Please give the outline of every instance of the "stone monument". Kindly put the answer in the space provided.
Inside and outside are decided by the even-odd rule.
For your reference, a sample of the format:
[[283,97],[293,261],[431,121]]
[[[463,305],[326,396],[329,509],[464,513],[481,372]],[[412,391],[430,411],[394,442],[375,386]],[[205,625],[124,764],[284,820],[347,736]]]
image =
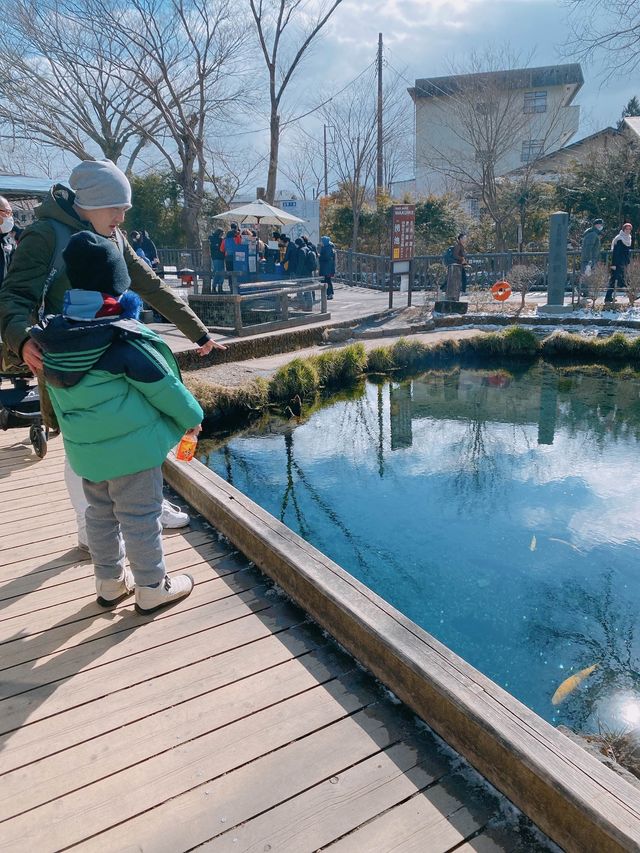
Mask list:
[[547,304],[538,309],[538,313],[549,314],[562,314],[572,311],[571,306],[564,306],[565,290],[568,270],[567,257],[568,233],[569,216],[567,212],[559,211],[550,215],[549,242],[549,250],[547,276]]

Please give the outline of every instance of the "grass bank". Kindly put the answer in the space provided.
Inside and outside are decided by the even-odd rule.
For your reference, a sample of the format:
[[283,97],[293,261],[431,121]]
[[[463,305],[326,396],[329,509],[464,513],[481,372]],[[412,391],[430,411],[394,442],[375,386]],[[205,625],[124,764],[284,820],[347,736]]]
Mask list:
[[556,332],[542,339],[526,328],[514,326],[503,332],[481,333],[470,338],[445,340],[430,344],[414,339],[402,338],[392,345],[378,347],[367,353],[361,342],[306,358],[296,358],[279,369],[269,381],[257,379],[243,386],[230,388],[198,379],[196,370],[185,376],[185,382],[202,406],[205,414],[212,424],[231,427],[261,413],[270,405],[287,406],[297,397],[306,401],[312,400],[320,393],[333,391],[353,384],[366,373],[385,374],[395,373],[408,374],[450,365],[457,362],[467,364],[523,364],[542,358],[551,363],[596,364],[619,366],[627,365],[640,367],[640,338],[630,339],[620,331],[604,339],[586,338],[580,335]]

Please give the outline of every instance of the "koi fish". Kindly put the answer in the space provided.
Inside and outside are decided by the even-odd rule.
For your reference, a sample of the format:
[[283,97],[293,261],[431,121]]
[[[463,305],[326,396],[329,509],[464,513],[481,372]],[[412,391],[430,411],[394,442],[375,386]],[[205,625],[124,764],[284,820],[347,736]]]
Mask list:
[[598,664],[594,664],[570,676],[562,682],[553,695],[551,700],[553,705],[557,705],[564,701],[583,681],[597,669]]
[[584,554],[584,551],[577,546],[563,539],[551,537],[550,536],[549,541],[557,542],[561,544],[564,544],[581,554]]
[[537,544],[537,540],[535,534],[532,537],[530,545],[530,549],[532,552],[536,550]]

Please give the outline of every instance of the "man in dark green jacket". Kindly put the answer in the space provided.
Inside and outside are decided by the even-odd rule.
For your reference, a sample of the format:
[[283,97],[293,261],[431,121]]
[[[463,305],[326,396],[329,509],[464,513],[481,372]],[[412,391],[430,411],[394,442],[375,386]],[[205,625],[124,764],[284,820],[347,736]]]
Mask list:
[[[73,233],[88,229],[117,242],[122,251],[131,282],[131,288],[196,344],[200,356],[224,347],[211,339],[205,326],[186,304],[137,256],[119,230],[131,203],[131,187],[124,173],[110,161],[82,161],[71,173],[69,182],[71,190],[60,184],[54,186],[49,195],[36,211],[36,221],[25,230],[13,258],[10,270],[0,290],[0,336],[6,353],[14,364],[24,362],[36,376],[42,371],[42,357],[37,343],[29,338],[29,331],[44,301],[44,313],[55,314],[61,312],[64,294],[70,287],[60,253]],[[85,547],[84,522],[84,497],[77,481],[67,467],[65,477],[78,520],[80,547]],[[163,520],[164,527],[179,527],[189,523],[188,516],[165,502]],[[41,405],[46,426],[58,426],[43,385]]]
[[601,236],[604,226],[603,220],[599,218],[593,220],[592,226],[585,231],[583,236],[581,250],[581,272],[589,274],[595,268],[600,261],[601,253]]

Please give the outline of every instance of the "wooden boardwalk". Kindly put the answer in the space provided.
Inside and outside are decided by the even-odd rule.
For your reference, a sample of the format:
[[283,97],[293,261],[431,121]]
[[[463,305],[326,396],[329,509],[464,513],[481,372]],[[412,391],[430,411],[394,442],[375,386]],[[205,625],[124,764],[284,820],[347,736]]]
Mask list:
[[198,517],[186,531],[164,537],[169,571],[188,570],[198,582],[190,598],[152,618],[137,616],[130,601],[107,613],[96,602],[91,563],[77,551],[74,518],[64,485],[62,442],[54,438],[44,461],[37,460],[25,440],[26,430],[0,433],[0,850],[43,853],[56,850],[111,851],[293,851],[400,851],[482,853],[548,850],[524,818],[504,822],[504,801],[488,793],[465,764],[399,705],[294,606],[282,598],[250,563]]

